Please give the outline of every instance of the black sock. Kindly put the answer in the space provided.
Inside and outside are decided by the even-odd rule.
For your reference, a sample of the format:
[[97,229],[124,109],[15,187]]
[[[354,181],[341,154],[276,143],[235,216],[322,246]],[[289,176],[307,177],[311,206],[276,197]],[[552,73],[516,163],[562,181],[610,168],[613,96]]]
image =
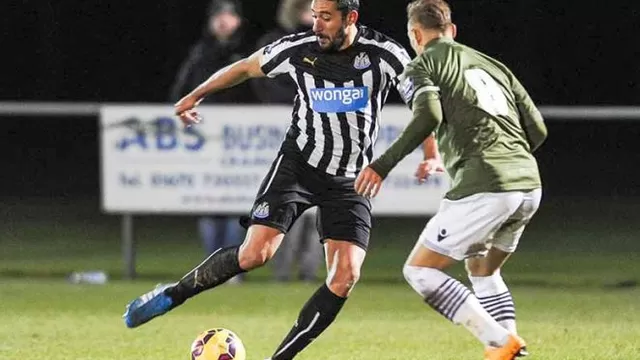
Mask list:
[[326,285],[322,285],[307,302],[302,309],[295,324],[273,355],[271,360],[288,360],[292,359],[318,336],[333,322],[346,300],[346,299],[333,294]]
[[177,285],[171,288],[167,289],[166,293],[173,299],[175,305],[179,305],[189,298],[203,291],[217,286],[225,282],[236,275],[245,272],[239,265],[238,253],[239,251],[239,246],[221,249],[213,253],[194,269],[182,278]]

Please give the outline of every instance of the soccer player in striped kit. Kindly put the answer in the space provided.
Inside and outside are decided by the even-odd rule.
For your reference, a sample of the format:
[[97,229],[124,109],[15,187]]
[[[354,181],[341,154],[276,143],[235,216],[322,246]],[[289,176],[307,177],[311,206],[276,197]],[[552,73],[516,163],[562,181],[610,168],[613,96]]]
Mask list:
[[399,44],[383,34],[358,24],[359,0],[314,0],[311,5],[314,19],[312,31],[283,37],[252,55],[216,73],[176,104],[176,113],[187,126],[199,121],[195,107],[204,96],[256,77],[290,76],[297,85],[290,126],[277,156],[258,191],[251,215],[247,220],[248,233],[242,246],[222,249],[206,259],[177,283],[161,286],[129,303],[124,316],[127,327],[136,327],[178,306],[192,296],[223,283],[235,275],[261,266],[272,257],[294,221],[303,211],[312,206],[318,206],[318,229],[325,249],[328,278],[304,305],[293,327],[272,356],[273,360],[291,360],[332,323],[358,280],[368,245],[371,225],[371,205],[369,199],[355,192],[354,183],[356,176],[372,159],[383,105],[391,88],[396,87],[400,92],[399,76],[410,61],[409,55]]

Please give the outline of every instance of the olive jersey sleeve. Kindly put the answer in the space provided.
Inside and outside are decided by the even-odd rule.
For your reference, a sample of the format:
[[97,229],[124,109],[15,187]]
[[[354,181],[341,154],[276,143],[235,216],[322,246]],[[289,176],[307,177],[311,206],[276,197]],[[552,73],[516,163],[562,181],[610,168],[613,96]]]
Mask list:
[[426,69],[412,64],[405,69],[402,76],[403,94],[404,99],[412,110],[412,120],[389,148],[377,159],[370,165],[373,170],[383,178],[403,159],[421,144],[437,127],[441,122],[443,118],[439,89],[431,80]]
[[422,57],[418,57],[408,65],[403,73],[400,77],[400,93],[405,103],[412,109],[414,100],[420,95],[426,93],[427,96],[421,98],[428,99],[440,99],[440,88],[436,85],[432,79],[433,70],[428,61],[425,61]]
[[532,152],[538,149],[546,139],[547,135],[547,129],[543,117],[526,90],[514,75],[510,73],[512,90],[515,97],[516,104],[523,128],[526,134]]

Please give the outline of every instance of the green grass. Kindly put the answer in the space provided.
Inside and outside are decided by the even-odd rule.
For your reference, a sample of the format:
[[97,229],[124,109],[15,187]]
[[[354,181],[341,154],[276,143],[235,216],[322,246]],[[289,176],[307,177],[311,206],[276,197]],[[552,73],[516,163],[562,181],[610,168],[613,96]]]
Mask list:
[[[0,359],[45,358],[51,360],[86,359],[152,360],[161,359],[187,359],[191,340],[202,330],[212,327],[226,327],[235,331],[244,341],[248,351],[248,359],[262,359],[271,353],[292,324],[299,308],[314,289],[314,285],[285,285],[254,283],[237,286],[226,285],[198,296],[172,312],[137,329],[125,329],[120,317],[125,303],[154,284],[146,282],[127,283],[116,282],[103,286],[77,286],[55,281],[3,281],[0,308]],[[298,359],[421,359],[440,360],[481,359],[482,346],[461,327],[453,326],[427,307],[406,285],[359,285],[336,323],[301,355]],[[611,291],[591,289],[538,289],[517,286],[513,292],[518,305],[519,331],[528,340],[533,359],[548,360],[574,359],[578,360],[635,359],[640,353],[640,291],[636,289]]]
[[[267,281],[270,275],[269,267],[250,273],[247,283],[240,286],[226,285],[198,296],[171,313],[135,330],[126,329],[120,317],[126,303],[161,281],[174,280],[199,262],[203,255],[198,244],[193,217],[144,217],[136,219],[139,281],[122,281],[118,217],[100,215],[96,201],[74,203],[57,200],[49,203],[16,200],[0,203],[0,214],[4,220],[0,232],[0,359],[43,358],[53,360],[107,359],[130,360],[187,359],[191,341],[202,330],[213,327],[227,327],[238,333],[245,343],[250,360],[260,360],[270,355],[294,321],[298,310],[318,284],[277,284]],[[599,204],[577,199],[552,199],[547,201],[526,232],[519,249],[503,271],[516,300],[520,333],[527,339],[534,360],[640,359],[640,288],[630,286],[640,280],[640,223],[636,218],[640,208],[637,202]],[[403,281],[400,272],[401,265],[424,224],[425,219],[407,218],[403,219],[377,219],[372,237],[372,245],[363,272],[363,277],[336,323],[301,355],[298,359],[420,359],[439,360],[482,359],[482,346],[462,328],[453,326],[427,307]],[[73,270],[105,269],[114,280],[103,286],[71,285],[63,278]],[[465,281],[462,266],[456,266],[449,273]]]
[[[626,282],[640,281],[640,265],[637,260],[640,252],[640,224],[636,214],[640,213],[640,201],[598,203],[577,199],[548,199],[525,232],[518,251],[506,266],[505,275],[514,283],[526,285],[543,285],[560,287],[603,286]],[[114,278],[121,277],[123,267],[121,259],[119,217],[100,214],[97,201],[69,202],[54,200],[47,202],[27,202],[18,199],[0,203],[0,213],[5,221],[0,228],[0,276],[17,277],[61,277],[75,270],[104,269]],[[202,259],[203,254],[198,242],[194,217],[143,216],[135,218],[137,245],[137,268],[141,278],[158,281],[171,279],[189,270]],[[420,218],[376,219],[372,235],[370,251],[364,267],[364,281],[401,282],[400,267],[427,220]],[[263,279],[270,275],[268,268],[252,273],[252,278]],[[464,277],[463,268],[457,267],[451,271],[456,276]]]

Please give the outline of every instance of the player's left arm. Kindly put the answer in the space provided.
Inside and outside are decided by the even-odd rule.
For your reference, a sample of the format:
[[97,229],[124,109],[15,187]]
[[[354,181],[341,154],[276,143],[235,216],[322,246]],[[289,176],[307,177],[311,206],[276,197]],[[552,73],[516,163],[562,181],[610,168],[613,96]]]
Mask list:
[[426,91],[419,94],[413,100],[413,118],[400,135],[388,149],[377,159],[369,165],[379,175],[383,178],[403,159],[421,144],[429,139],[433,132],[443,119],[442,109],[439,94],[434,91]]
[[513,74],[509,72],[512,90],[514,94],[518,111],[523,129],[524,130],[531,148],[531,152],[535,151],[543,144],[547,137],[548,132],[543,117],[524,87]]
[[360,173],[356,181],[355,186],[356,191],[360,194],[367,197],[373,197],[377,195],[382,181],[397,164],[428,138],[442,121],[443,115],[439,95],[436,91],[423,91],[413,97],[413,116],[411,121],[396,140],[383,154]]

